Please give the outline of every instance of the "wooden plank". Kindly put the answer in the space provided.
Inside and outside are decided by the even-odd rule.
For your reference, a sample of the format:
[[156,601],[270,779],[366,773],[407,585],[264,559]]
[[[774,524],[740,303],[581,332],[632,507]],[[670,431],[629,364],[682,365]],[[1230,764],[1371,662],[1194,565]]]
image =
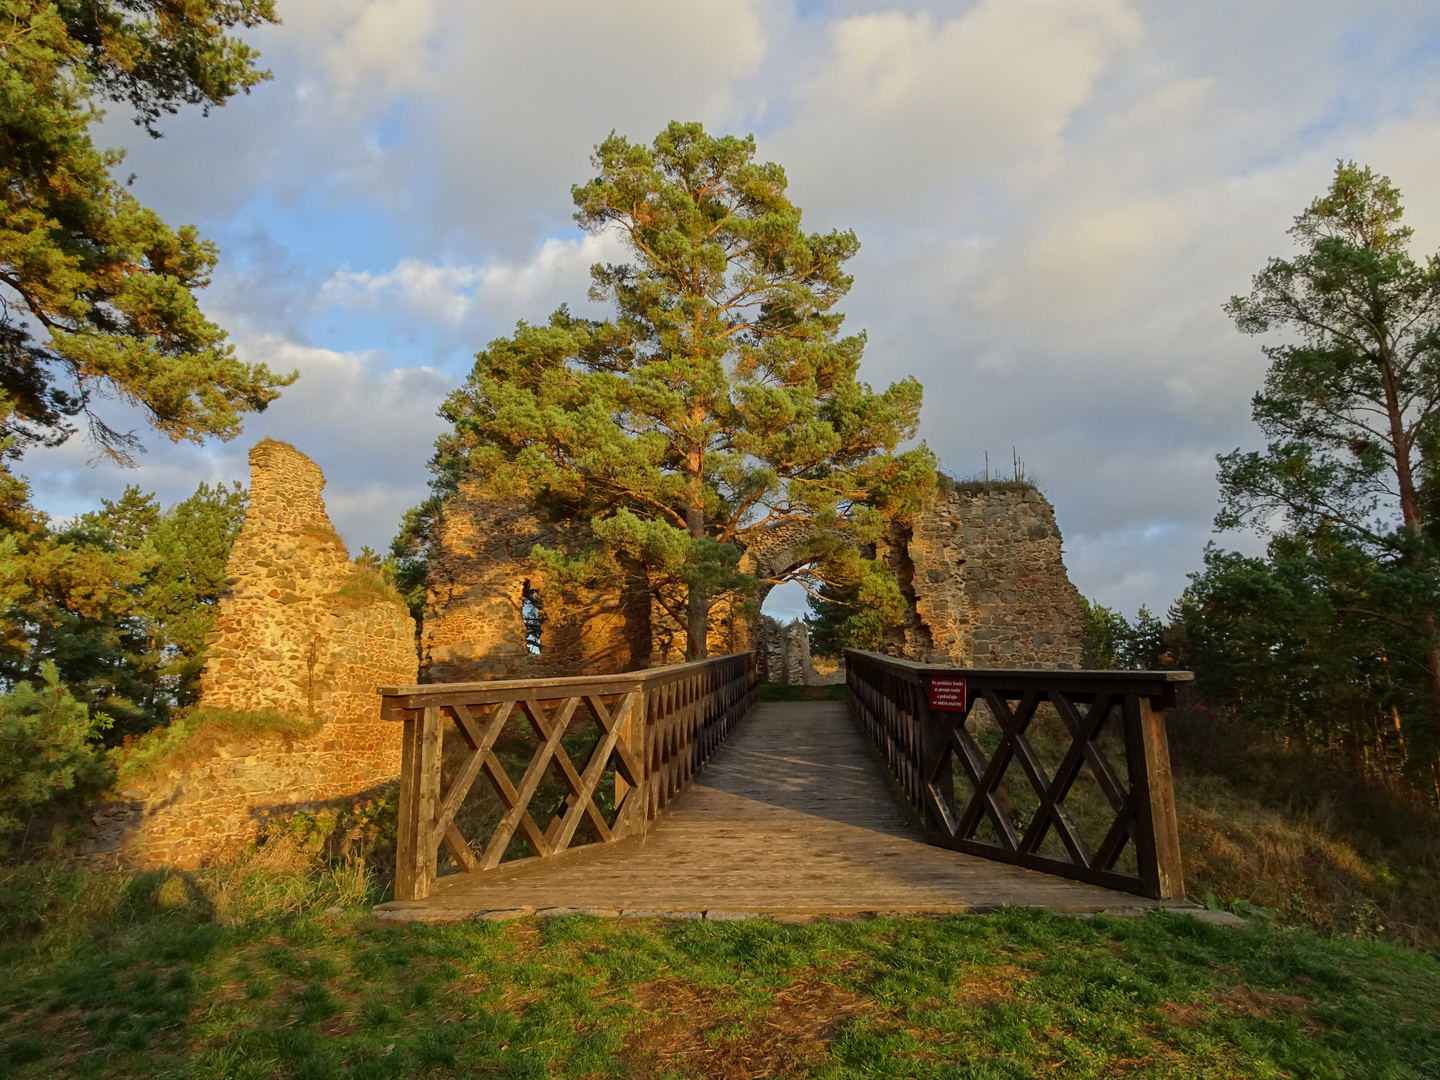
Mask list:
[[[611,719],[601,703],[593,698],[591,703],[606,730],[604,737],[597,743],[575,795],[577,802],[596,817],[600,816],[593,803],[593,796],[609,759],[622,732],[622,725]],[[577,807],[572,807],[553,842],[554,851],[561,851],[567,848],[578,825],[581,815]],[[609,842],[615,839],[602,817],[597,833],[600,842]],[[628,695],[621,704],[618,714],[627,715],[635,695]]]
[[[502,864],[493,870],[444,878],[433,896],[417,906],[386,905],[392,912],[427,911],[438,917],[461,918],[478,911],[576,907],[617,911],[704,911],[718,908],[788,914],[994,910],[1002,906],[1043,906],[1065,911],[1142,910],[1150,901],[1121,892],[924,842],[893,795],[858,723],[836,702],[762,703],[716,751],[710,764],[644,837],[579,848],[554,857]],[[1113,873],[1106,878],[1133,891],[1136,879]]]
[[396,873],[396,897],[400,900],[417,900],[427,895],[417,878],[419,863],[418,851],[420,839],[418,808],[420,781],[420,735],[423,725],[420,717],[411,712],[405,719],[402,735],[401,762],[397,832]]
[[1149,699],[1141,698],[1138,704],[1140,727],[1144,749],[1149,814],[1155,839],[1156,895],[1159,899],[1180,899],[1184,897],[1183,871],[1167,734],[1163,713],[1152,709]]
[[[550,854],[550,848],[545,836],[518,798],[519,794],[492,750],[486,753],[484,765],[485,772],[509,811],[521,807],[519,826],[527,841],[540,857]],[[489,842],[482,860],[482,869],[489,869],[497,865],[504,852],[503,846],[495,850],[493,862],[491,857],[495,833]]]
[[587,697],[604,731],[607,735],[614,731],[617,738],[611,742],[619,760],[619,772],[623,772],[631,783],[638,784],[644,769],[624,741],[618,738],[617,721],[615,717],[624,718],[618,722],[623,726],[628,724],[630,714],[638,697],[637,692],[630,692],[621,701],[614,718],[596,695]]
[[[532,758],[522,778],[520,785],[510,793],[501,792],[509,805],[507,812],[503,815],[487,845],[482,862],[484,868],[488,869],[498,864],[516,829],[525,821],[534,822],[528,811],[528,805],[565,732],[568,721],[578,703],[578,699],[570,698],[563,708],[563,717],[558,716],[553,723],[549,723],[537,701],[528,700],[523,703],[538,732],[549,726],[548,738]],[[537,830],[533,837],[527,833],[527,838],[542,856],[552,851],[545,835]]]
[[480,864],[476,859],[466,839],[452,823],[448,823],[444,826],[441,834],[448,849],[456,862],[464,872],[472,873],[480,870]]
[[438,838],[430,828],[436,814],[441,778],[443,725],[439,707],[430,707],[422,710],[416,790],[415,811],[414,887],[421,897],[428,892],[436,876]]
[[[703,660],[694,661],[636,672],[601,675],[428,684],[390,685],[377,687],[377,694],[397,701],[390,708],[406,709],[424,706],[406,703],[411,699],[427,699],[431,697],[447,697],[473,703],[491,703],[504,700],[522,700],[527,697],[543,700],[555,700],[592,693],[610,694],[625,693],[645,687],[660,687],[689,677],[697,671],[722,662],[743,658],[749,654],[741,653]],[[521,697],[508,696],[515,691],[523,692]],[[546,690],[556,691],[547,695]]]
[[[581,783],[581,777],[563,746],[557,743],[554,752],[554,760],[558,767],[567,790],[567,805],[574,805]],[[609,839],[609,829],[598,809],[589,803],[584,803],[581,810],[591,821],[592,826],[602,838]],[[580,697],[566,699],[561,712],[553,722],[566,729],[581,701]],[[565,813],[563,809],[545,828],[545,837],[553,852],[560,850],[554,846],[554,838],[563,827]],[[548,740],[552,734],[551,723],[542,710],[531,717],[541,738]]]

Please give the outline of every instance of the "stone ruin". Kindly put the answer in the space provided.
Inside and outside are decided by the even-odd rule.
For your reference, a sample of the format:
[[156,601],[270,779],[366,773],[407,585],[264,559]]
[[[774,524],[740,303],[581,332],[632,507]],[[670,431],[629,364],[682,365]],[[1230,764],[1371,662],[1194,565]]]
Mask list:
[[[905,621],[882,644],[887,653],[924,662],[995,668],[1080,667],[1082,618],[1079,594],[1066,575],[1053,508],[1037,490],[1026,484],[950,483],[948,479],[933,502],[908,523],[895,522],[877,551],[895,575],[908,602]],[[532,553],[536,545],[573,551],[586,546],[584,529],[545,522],[521,501],[493,502],[483,497],[471,478],[443,506],[429,564],[430,584],[421,641],[422,670],[429,681],[451,681],[614,672],[677,662],[684,657],[684,630],[652,602],[643,584],[628,583],[572,599],[577,616],[567,624],[545,622],[537,653],[526,640],[525,601],[547,589],[546,571]],[[834,668],[811,657],[804,633],[762,617],[751,626],[732,597],[714,605],[709,646],[712,655],[755,648],[763,675],[772,681],[808,684],[836,681]],[[773,582],[804,564],[808,525],[793,521],[751,537],[739,567],[745,572]]]
[[[269,816],[345,803],[399,775],[401,728],[378,720],[376,686],[616,672],[676,663],[684,658],[684,630],[639,581],[630,579],[586,592],[567,587],[567,618],[546,620],[526,628],[527,599],[556,593],[533,549],[581,550],[592,540],[583,525],[545,521],[525,502],[486,500],[473,479],[463,480],[438,517],[417,671],[415,625],[404,605],[371,574],[352,563],[324,508],[320,467],[288,444],[266,440],[250,451],[251,483],[246,520],[233,548],[202,682],[202,709],[276,710],[314,725],[313,734],[249,739],[217,745],[206,759],[173,767],[97,809],[85,859],[94,865],[190,868],[234,853],[255,840]],[[884,640],[884,652],[921,661],[971,667],[1079,667],[1081,654],[1080,596],[1066,576],[1053,509],[1034,487],[1013,484],[952,484],[947,481],[933,502],[908,523],[894,523],[876,551],[894,573],[908,602],[905,621]],[[808,686],[844,680],[843,663],[810,655],[805,623],[746,618],[740,597],[721,597],[712,606],[711,655],[755,648],[763,678]],[[808,527],[792,521],[751,536],[739,569],[763,580],[760,601],[773,583],[804,565]]]
[[358,796],[399,775],[401,729],[379,720],[375,687],[418,681],[414,622],[403,603],[350,560],[344,543],[330,523],[321,495],[325,479],[315,463],[288,444],[265,440],[252,449],[248,510],[228,562],[227,588],[219,601],[202,682],[201,709],[274,710],[319,727],[312,735],[257,739],[217,746],[211,758],[169,770],[96,811],[96,834],[87,845],[92,862],[190,868],[234,852],[254,840],[268,815],[316,809]]

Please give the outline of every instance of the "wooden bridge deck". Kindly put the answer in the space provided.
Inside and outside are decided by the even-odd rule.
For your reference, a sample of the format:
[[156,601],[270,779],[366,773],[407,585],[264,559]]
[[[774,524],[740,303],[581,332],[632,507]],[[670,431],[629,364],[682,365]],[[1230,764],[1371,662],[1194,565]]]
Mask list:
[[707,766],[645,837],[585,847],[559,858],[527,861],[481,874],[442,878],[426,899],[385,903],[376,909],[381,918],[449,921],[478,916],[496,918],[577,910],[600,914],[727,918],[761,915],[799,919],[825,914],[974,912],[1012,904],[1075,913],[1133,913],[1162,903],[929,845],[922,841],[845,702],[761,703],[743,720]]

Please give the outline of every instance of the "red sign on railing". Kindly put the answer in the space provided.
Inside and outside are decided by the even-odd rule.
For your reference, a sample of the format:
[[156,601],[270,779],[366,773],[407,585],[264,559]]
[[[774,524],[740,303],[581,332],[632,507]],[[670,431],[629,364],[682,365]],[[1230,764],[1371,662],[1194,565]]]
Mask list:
[[941,676],[929,676],[929,706],[931,710],[952,711],[965,711],[967,704],[967,686],[965,677]]

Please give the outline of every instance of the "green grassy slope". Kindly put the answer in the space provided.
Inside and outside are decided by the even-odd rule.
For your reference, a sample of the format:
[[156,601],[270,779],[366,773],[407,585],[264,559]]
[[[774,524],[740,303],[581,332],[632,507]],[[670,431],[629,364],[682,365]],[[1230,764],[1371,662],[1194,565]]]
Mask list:
[[158,874],[126,879],[28,868],[0,875],[0,1074],[23,1078],[71,1077],[142,1078],[616,1077],[1431,1077],[1440,1075],[1440,960],[1384,942],[1333,940],[1257,923],[1231,930],[1164,913],[1139,920],[1075,919],[1024,910],[985,916],[796,925],[570,918],[433,927],[378,923],[362,910],[326,910],[337,900],[357,901],[350,878],[296,876],[274,866],[235,873]]

